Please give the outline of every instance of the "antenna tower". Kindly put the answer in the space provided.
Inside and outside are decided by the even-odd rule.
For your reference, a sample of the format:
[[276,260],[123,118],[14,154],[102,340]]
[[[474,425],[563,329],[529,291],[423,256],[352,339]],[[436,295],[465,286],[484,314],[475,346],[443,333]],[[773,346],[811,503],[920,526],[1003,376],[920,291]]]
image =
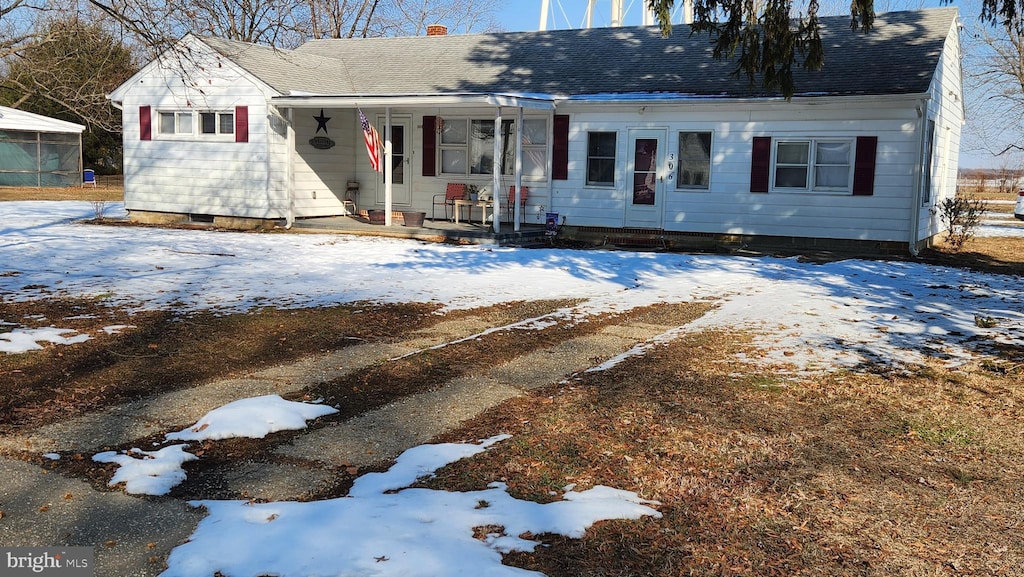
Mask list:
[[[542,0],[538,30],[549,30],[549,15],[554,16],[555,25],[550,28],[558,28],[559,15],[566,28],[594,28],[597,0],[558,0],[554,0],[554,8],[550,0]],[[619,27],[624,25],[627,18],[637,9],[640,13],[640,18],[636,23],[644,25],[653,25],[657,22],[652,11],[647,9],[645,0],[627,0],[608,0],[610,9],[607,24],[598,23],[597,26]],[[672,20],[688,24],[692,22],[692,0],[683,0],[676,8],[675,12],[672,16]],[[585,10],[581,19],[578,14],[570,15],[563,4],[570,4],[570,10],[574,7],[578,10],[581,5],[585,4]],[[574,18],[580,19],[578,23],[574,22]]]

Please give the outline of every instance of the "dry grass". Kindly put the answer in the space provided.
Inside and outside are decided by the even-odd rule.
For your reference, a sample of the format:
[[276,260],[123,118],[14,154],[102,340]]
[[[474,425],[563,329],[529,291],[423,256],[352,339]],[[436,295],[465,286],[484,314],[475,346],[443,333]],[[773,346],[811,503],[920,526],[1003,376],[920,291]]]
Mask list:
[[786,382],[753,369],[724,362],[745,348],[743,334],[706,333],[686,338],[610,371],[507,405],[450,438],[481,436],[507,430],[515,438],[474,461],[452,465],[430,485],[468,489],[503,480],[517,496],[545,501],[571,483],[583,490],[599,483],[637,491],[644,497],[661,501],[662,520],[604,524],[579,541],[549,538],[553,547],[511,557],[510,563],[553,575],[1019,575],[1024,563],[1024,499],[1022,445],[1018,428],[1024,396],[1020,373],[993,373],[977,367],[957,372],[929,366],[913,376],[891,377],[867,374],[840,373],[800,382]]
[[[121,201],[125,197],[120,177],[100,177],[97,186],[56,188],[56,187],[39,188],[31,187],[0,187],[0,201],[22,201],[26,200],[63,201],[71,200],[113,202]],[[105,185],[104,180],[108,181]]]

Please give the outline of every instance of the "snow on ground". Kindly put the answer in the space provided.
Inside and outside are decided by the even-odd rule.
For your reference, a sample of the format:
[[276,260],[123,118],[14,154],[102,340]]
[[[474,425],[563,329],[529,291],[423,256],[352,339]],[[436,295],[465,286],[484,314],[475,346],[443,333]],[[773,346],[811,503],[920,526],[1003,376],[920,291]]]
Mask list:
[[19,353],[34,350],[41,350],[45,347],[39,343],[46,342],[64,345],[68,345],[83,342],[90,339],[89,335],[75,334],[71,336],[64,336],[78,331],[71,329],[61,329],[53,327],[46,327],[36,329],[16,328],[8,332],[0,333],[0,352],[9,353]]
[[[163,577],[205,577],[215,574],[252,577],[263,575],[345,575],[410,577],[455,576],[524,576],[541,574],[501,564],[502,552],[531,551],[541,543],[520,536],[552,533],[578,538],[597,520],[638,518],[661,515],[634,493],[600,486],[579,493],[566,488],[561,500],[543,504],[515,499],[507,493],[505,484],[495,483],[482,491],[452,492],[407,487],[448,463],[476,454],[507,437],[497,436],[478,445],[466,444],[423,445],[404,452],[388,472],[364,475],[356,480],[348,497],[316,502],[196,501],[193,505],[205,507],[210,514],[200,522],[190,541],[172,550]],[[474,528],[504,528],[476,538]]]
[[[166,440],[189,441],[219,440],[238,437],[261,438],[276,431],[304,429],[309,420],[337,412],[335,408],[325,405],[287,401],[274,394],[233,401],[209,412],[192,427],[165,435]],[[185,451],[188,445],[179,443],[154,451],[144,451],[137,448],[121,453],[109,451],[93,455],[93,461],[120,465],[108,484],[112,486],[125,482],[125,492],[135,494],[164,495],[187,478],[182,463],[198,459],[195,455]]]
[[263,438],[268,434],[284,430],[293,430],[305,428],[307,421],[329,414],[337,412],[335,408],[325,405],[287,401],[276,395],[267,395],[234,401],[209,412],[193,426],[184,430],[167,434],[165,439],[190,441],[217,440],[236,437]]
[[189,445],[177,444],[154,451],[146,451],[136,448],[124,452],[108,451],[95,454],[92,460],[101,463],[117,463],[119,467],[108,483],[109,487],[125,482],[125,492],[133,494],[164,495],[187,478],[182,466],[185,462],[197,460],[197,456],[184,450]]
[[[584,302],[564,314],[576,318],[663,302],[674,303],[706,299],[718,307],[681,331],[738,327],[759,333],[766,363],[791,365],[797,371],[853,366],[863,362],[914,363],[933,355],[957,364],[971,357],[986,338],[1017,345],[1024,343],[1024,304],[1016,277],[984,274],[908,262],[848,260],[818,265],[791,259],[590,250],[524,249],[434,244],[406,240],[326,234],[260,234],[76,224],[76,220],[94,217],[95,207],[85,202],[0,202],[0,291],[7,299],[28,300],[53,295],[92,297],[132,309],[212,310],[227,313],[268,306],[287,308],[358,303],[437,302],[443,311],[491,305],[515,300],[577,298]],[[123,216],[123,206],[111,204],[107,216]],[[995,326],[979,327],[975,318],[991,318]]]

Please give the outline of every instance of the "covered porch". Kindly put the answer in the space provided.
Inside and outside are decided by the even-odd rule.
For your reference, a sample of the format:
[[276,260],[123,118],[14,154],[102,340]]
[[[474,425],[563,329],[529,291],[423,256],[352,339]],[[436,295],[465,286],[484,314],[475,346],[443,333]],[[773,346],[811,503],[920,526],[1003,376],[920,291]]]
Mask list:
[[[425,228],[477,238],[483,229],[499,237],[506,232],[520,232],[541,222],[551,184],[550,147],[554,102],[546,97],[515,95],[470,93],[434,95],[321,95],[293,94],[270,99],[288,129],[287,191],[289,211],[287,223],[296,224],[315,218],[342,217],[377,211],[384,215],[384,226],[405,228],[400,216],[403,211],[419,211],[428,217],[445,214],[448,218],[482,218],[481,210],[491,217],[486,224],[470,228],[427,220]],[[472,137],[462,130],[462,150],[453,149],[447,140],[452,132],[453,118],[471,128]],[[454,185],[467,187],[466,201],[445,200],[446,189]],[[491,135],[485,147],[477,147],[475,128],[480,126]],[[485,195],[469,204],[470,192],[478,189]],[[359,227],[358,218],[333,222]],[[375,139],[379,143],[374,154],[369,152]],[[531,212],[527,214],[527,195],[531,196]],[[532,132],[524,135],[524,124],[529,124]],[[523,151],[524,139],[530,143],[529,150]],[[524,170],[524,154],[529,162]]]

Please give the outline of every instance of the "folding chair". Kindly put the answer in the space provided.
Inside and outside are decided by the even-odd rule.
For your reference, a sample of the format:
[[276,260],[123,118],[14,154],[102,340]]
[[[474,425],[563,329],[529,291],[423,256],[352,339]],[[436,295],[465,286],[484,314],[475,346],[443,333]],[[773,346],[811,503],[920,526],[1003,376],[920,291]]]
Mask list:
[[[507,221],[512,222],[514,218],[515,198],[515,187],[513,184],[509,189],[508,203],[506,205],[507,212],[508,216]],[[520,187],[520,202],[521,212],[524,212],[529,193],[529,187]]]
[[[443,206],[445,211],[445,218],[450,221],[454,216],[454,201],[459,200],[464,198],[466,187],[466,183],[448,183],[445,194],[433,195],[432,212],[432,220],[436,220],[436,206]],[[450,217],[449,215],[449,207],[452,209]]]

